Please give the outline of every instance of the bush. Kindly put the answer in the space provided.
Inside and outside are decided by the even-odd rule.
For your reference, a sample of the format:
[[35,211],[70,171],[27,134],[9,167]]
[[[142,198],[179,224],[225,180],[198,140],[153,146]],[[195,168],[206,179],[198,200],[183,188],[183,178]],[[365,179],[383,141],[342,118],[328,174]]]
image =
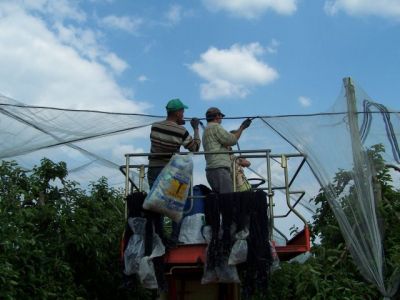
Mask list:
[[[378,299],[382,297],[375,286],[365,281],[354,263],[342,237],[339,226],[327,201],[325,193],[321,191],[313,200],[320,206],[313,218],[313,222],[310,226],[313,241],[319,240],[318,244],[314,244],[311,253],[311,258],[303,264],[283,262],[280,269],[272,274],[269,292],[269,299]],[[378,202],[379,218],[384,234],[384,245],[386,264],[386,278],[400,271],[400,191],[393,188],[390,173],[380,154],[385,149],[380,145],[374,145],[368,153],[374,162],[377,170],[376,178],[378,183],[375,187],[380,187],[380,191],[374,191],[383,198]],[[342,170],[337,173],[334,184],[339,188],[348,180],[348,172]],[[393,299],[400,299],[399,291]]]
[[65,163],[61,162],[57,164],[47,159],[43,159],[40,166],[35,168],[29,173],[23,170],[14,162],[3,162],[0,166],[0,236],[0,299],[114,299],[145,299],[143,290],[127,291],[118,288],[122,284],[119,246],[124,224],[124,205],[122,192],[109,187],[106,179],[102,178],[91,184],[89,192],[82,190],[77,183],[67,180],[67,171]]

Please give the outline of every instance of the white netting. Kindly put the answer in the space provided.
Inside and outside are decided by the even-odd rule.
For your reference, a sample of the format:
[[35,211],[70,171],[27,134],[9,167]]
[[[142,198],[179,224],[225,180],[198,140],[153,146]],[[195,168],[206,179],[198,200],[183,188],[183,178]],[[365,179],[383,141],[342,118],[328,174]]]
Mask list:
[[[399,166],[399,150],[397,141],[400,137],[400,117],[398,113],[390,111],[383,106],[375,103],[359,88],[352,85],[350,80],[345,80],[346,85],[332,110],[323,115],[282,117],[276,118],[263,118],[266,124],[270,126],[302,153],[306,154],[308,163],[327,195],[328,200],[339,223],[343,236],[355,262],[366,279],[377,285],[382,294],[390,297],[396,289],[399,282],[398,274],[392,274],[392,278],[385,278],[384,272],[385,266],[385,259],[382,244],[382,235],[378,224],[373,186],[373,178],[376,174],[375,167],[367,153],[371,146],[381,144],[385,150],[383,154],[386,163]],[[334,180],[338,173],[346,174],[347,180],[343,182],[340,189],[334,187]],[[395,187],[400,187],[397,180]]]
[[[321,114],[290,116],[258,116],[240,139],[241,149],[272,149],[274,153],[292,153],[297,151],[306,155],[308,167],[298,177],[292,188],[310,192],[300,202],[303,215],[310,217],[315,208],[308,200],[322,187],[326,193],[330,204],[340,225],[343,235],[355,261],[364,277],[377,285],[383,295],[390,296],[399,283],[394,274],[392,278],[384,273],[385,256],[382,246],[382,237],[376,214],[376,206],[373,187],[373,181],[376,171],[367,154],[368,149],[379,144],[384,147],[383,157],[388,165],[399,169],[400,157],[398,142],[400,138],[400,114],[389,110],[371,99],[359,88],[346,79],[346,85],[331,110]],[[17,157],[18,161],[27,166],[41,157],[46,156],[54,160],[67,160],[70,168],[69,172],[78,180],[94,180],[103,175],[111,179],[114,184],[124,183],[118,168],[124,161],[123,153],[148,152],[150,124],[165,117],[144,115],[71,110],[28,106],[7,97],[0,96],[0,159],[12,159]],[[194,163],[196,167],[194,173],[195,183],[205,183],[204,168],[204,159],[196,156]],[[279,163],[272,162],[273,184],[283,187],[283,179]],[[265,161],[254,159],[251,168],[257,173],[266,175]],[[223,126],[229,130],[237,128],[242,120],[235,118],[231,120],[225,119]],[[333,184],[337,175],[345,173],[348,179],[339,190]],[[396,180],[392,182],[395,188],[399,189],[398,172],[394,172]],[[293,158],[290,165],[297,165],[302,162]],[[142,148],[134,148],[134,144],[140,144]],[[295,167],[288,170],[293,175]],[[247,176],[252,176],[250,171],[246,170]]]
[[[123,153],[116,159],[116,154],[112,147],[113,143],[121,148],[133,151],[130,146],[133,139],[140,139],[141,135],[136,134],[142,130],[146,131],[151,123],[164,119],[161,117],[136,114],[111,113],[105,112],[61,109],[44,107],[27,106],[10,98],[0,95],[0,159],[14,159],[18,156],[17,161],[27,168],[32,167],[32,161],[37,162],[41,157],[45,156],[55,160],[64,160],[68,161],[70,175],[76,180],[95,180],[101,176],[105,176],[113,179],[118,177],[114,184],[122,183],[123,179],[117,168],[123,163]],[[121,140],[121,135],[125,142],[121,144],[116,142]]]

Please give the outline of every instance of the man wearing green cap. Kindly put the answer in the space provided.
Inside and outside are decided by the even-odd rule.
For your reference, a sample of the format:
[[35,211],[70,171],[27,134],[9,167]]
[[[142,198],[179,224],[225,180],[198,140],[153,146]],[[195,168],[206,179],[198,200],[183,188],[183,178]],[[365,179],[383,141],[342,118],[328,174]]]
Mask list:
[[[148,182],[151,189],[156,179],[165,165],[167,165],[173,153],[179,152],[181,146],[190,151],[195,152],[199,151],[201,141],[199,135],[199,119],[195,118],[191,119],[190,123],[194,131],[194,136],[192,137],[183,125],[185,124],[184,115],[184,110],[188,108],[180,99],[172,99],[166,104],[167,116],[166,120],[154,123],[153,123],[150,136],[151,144],[151,153],[164,153],[166,154],[161,156],[157,155],[149,156]],[[153,218],[156,232],[165,241],[163,233],[163,227],[162,223],[163,217],[159,214],[154,213],[155,217]],[[177,226],[173,226],[172,241],[177,242],[179,233]]]

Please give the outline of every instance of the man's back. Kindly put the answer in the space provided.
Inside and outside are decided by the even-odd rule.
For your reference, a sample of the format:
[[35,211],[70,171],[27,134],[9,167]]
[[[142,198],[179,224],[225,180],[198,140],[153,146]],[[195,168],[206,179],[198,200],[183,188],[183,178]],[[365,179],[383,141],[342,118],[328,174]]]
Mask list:
[[[151,143],[151,153],[172,153],[179,152],[180,146],[184,146],[187,150],[192,151],[198,151],[200,144],[200,139],[195,135],[194,140],[190,135],[186,129],[186,128],[181,125],[179,125],[175,122],[167,120],[157,122],[152,125],[150,137]],[[164,166],[170,161],[171,155],[170,154],[163,156],[149,156],[149,166]]]
[[[203,147],[206,152],[220,152],[227,151],[226,147],[234,145],[237,141],[236,137],[232,134],[223,129],[221,125],[216,123],[210,122],[207,126],[203,134]],[[206,154],[205,156],[207,165],[206,168],[208,169],[219,168],[223,167],[230,168],[231,164],[230,158],[228,154]]]

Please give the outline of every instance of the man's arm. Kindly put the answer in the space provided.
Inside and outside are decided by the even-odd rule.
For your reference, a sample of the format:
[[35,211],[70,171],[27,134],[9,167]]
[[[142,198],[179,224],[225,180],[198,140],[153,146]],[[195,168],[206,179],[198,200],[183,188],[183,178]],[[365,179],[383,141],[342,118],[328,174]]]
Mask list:
[[242,123],[238,129],[239,130],[236,130],[233,134],[235,135],[237,139],[239,139],[243,131],[250,126],[252,121],[249,118],[242,122]]
[[190,123],[193,128],[194,132],[194,136],[193,138],[188,134],[184,136],[186,136],[184,140],[183,139],[183,144],[184,148],[192,152],[198,152],[200,148],[201,142],[199,134],[199,130],[198,125],[199,125],[199,121],[197,118],[193,118]]
[[236,144],[237,142],[237,140],[236,135],[225,130],[221,125],[214,126],[214,130],[213,133],[219,143],[225,146],[232,146]]
[[251,165],[250,161],[246,160],[248,159],[242,158],[240,158],[237,160],[239,165],[243,167],[249,167]]

